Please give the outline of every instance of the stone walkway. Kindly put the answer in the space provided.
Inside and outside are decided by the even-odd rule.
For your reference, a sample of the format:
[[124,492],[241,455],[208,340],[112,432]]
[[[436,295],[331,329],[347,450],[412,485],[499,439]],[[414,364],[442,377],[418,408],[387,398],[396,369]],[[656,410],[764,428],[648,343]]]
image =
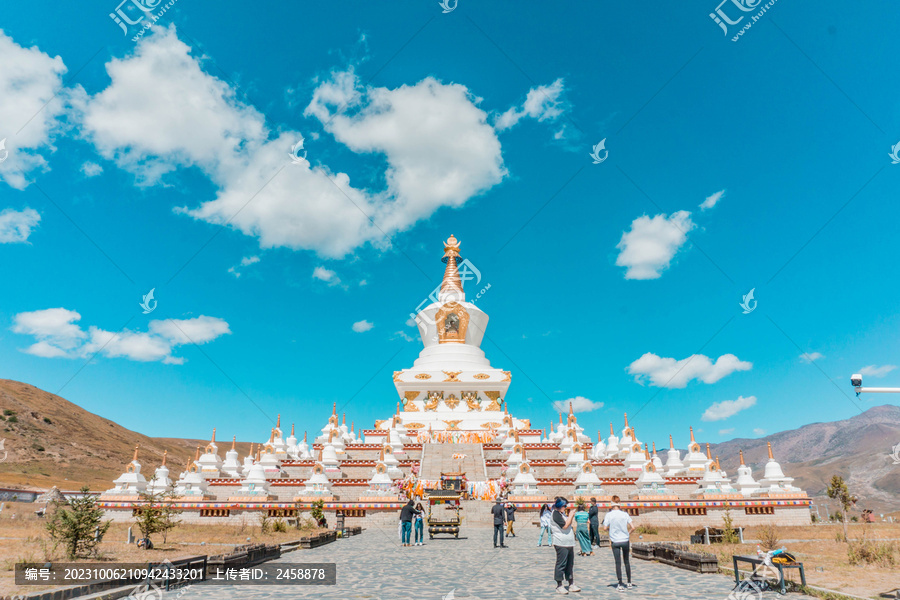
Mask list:
[[[400,547],[396,529],[368,529],[362,534],[314,549],[297,551],[284,555],[278,562],[304,563],[333,562],[337,564],[337,585],[333,586],[231,586],[200,584],[164,595],[165,600],[245,600],[317,598],[384,600],[442,600],[452,591],[450,598],[471,600],[494,599],[513,600],[557,597],[552,579],[555,552],[551,547],[536,547],[537,528],[527,527],[521,535],[507,540],[509,549],[493,549],[490,528],[470,528],[461,533],[468,538],[458,540],[445,536],[429,540],[421,547]],[[575,579],[583,592],[568,594],[574,599],[637,598],[727,600],[734,582],[725,575],[711,574],[702,575],[657,563],[632,559],[633,580],[637,587],[625,592],[615,592],[615,569],[610,549],[596,549],[593,557],[576,557]],[[758,600],[758,594],[746,594],[729,599]],[[802,600],[810,597],[790,593],[788,600]],[[764,600],[782,598],[777,593],[767,592]]]

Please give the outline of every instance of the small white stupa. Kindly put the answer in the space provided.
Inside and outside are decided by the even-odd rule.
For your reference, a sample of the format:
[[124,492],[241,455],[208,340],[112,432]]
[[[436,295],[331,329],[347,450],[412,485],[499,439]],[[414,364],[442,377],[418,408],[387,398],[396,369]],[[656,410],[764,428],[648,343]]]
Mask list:
[[247,476],[255,462],[254,457],[254,443],[251,442],[250,450],[248,454],[245,458],[243,462],[243,466],[241,470],[241,476]]
[[280,456],[287,457],[286,453],[277,453],[276,447],[274,441],[276,438],[276,428],[271,429],[271,436],[269,442],[263,445],[261,454],[258,453],[257,461],[262,467],[268,479],[272,479],[282,477],[281,460]]
[[147,488],[147,482],[144,476],[140,473],[141,469],[141,464],[138,460],[139,445],[135,447],[133,459],[128,465],[124,473],[114,481],[114,488],[110,489],[103,493],[102,498],[107,499],[119,498],[129,500],[137,500],[140,494],[146,492]]
[[298,445],[297,447],[298,459],[305,460],[313,457],[309,446],[307,442],[307,432],[304,432],[304,436],[302,441]]
[[596,460],[603,460],[606,456],[606,445],[602,438],[602,437],[599,431],[598,432],[597,442],[593,446],[591,454],[592,458]]
[[175,487],[174,494],[182,499],[201,500],[213,499],[208,490],[208,485],[200,470],[200,447],[198,446],[196,452],[195,460],[189,462],[186,470],[180,475]]
[[700,487],[692,493],[692,498],[705,499],[739,499],[743,496],[732,487],[730,481],[722,478],[719,472],[719,467],[717,463],[711,462],[699,483]]
[[644,466],[649,460],[645,451],[638,442],[632,443],[632,446],[624,461],[625,471],[627,473],[641,473]]
[[338,435],[340,434],[338,417],[336,413],[336,403],[334,403],[332,415],[328,419],[327,424],[322,428],[321,433],[315,440],[316,443],[324,443],[328,441],[329,435],[333,430]]
[[388,471],[388,467],[384,460],[384,449],[382,449],[379,458],[373,471],[373,477],[368,481],[369,487],[363,494],[369,502],[375,499],[381,499],[395,501],[397,500],[397,495],[392,493],[392,487],[393,483]]
[[631,450],[636,443],[640,444],[639,440],[637,440],[634,428],[629,425],[628,420],[627,413],[624,413],[624,421],[625,425],[621,437],[619,438],[618,449],[620,455],[626,455],[631,452]]
[[264,467],[260,462],[256,462],[251,468],[247,476],[242,480],[240,489],[235,492],[232,496],[229,496],[228,501],[266,501],[274,499],[274,496],[269,493],[269,484],[266,477],[266,472]]
[[399,479],[403,477],[403,473],[400,467],[399,460],[394,455],[390,444],[387,443],[382,446],[383,457],[382,459],[388,468],[388,475],[393,479]]
[[602,488],[602,483],[600,479],[597,475],[590,461],[586,461],[582,466],[578,476],[575,481],[575,495],[579,496],[583,495],[588,496],[605,496],[605,492]]
[[293,423],[292,423],[290,436],[286,440],[286,452],[289,459],[293,460],[297,460],[299,457],[298,452],[297,439],[295,435],[295,428]]
[[792,485],[793,478],[785,476],[780,465],[774,458],[771,443],[767,443],[769,459],[765,467],[764,476],[759,482],[760,488],[755,496],[772,497],[806,495],[800,489]]
[[532,472],[530,464],[525,455],[525,450],[523,445],[522,450],[522,460],[517,466],[517,472],[512,482],[511,496],[518,499],[525,498],[533,499],[538,501],[545,498],[545,495],[541,493],[538,487],[538,483]]
[[516,445],[517,441],[516,436],[516,430],[511,430],[513,431],[507,433],[504,440],[501,444],[501,454],[508,455],[512,453],[512,448]]
[[695,441],[693,429],[691,426],[690,431],[690,443],[688,447],[688,452],[684,460],[684,469],[681,476],[701,476],[707,471],[707,466],[711,461],[702,451],[701,446]]
[[156,470],[153,478],[147,486],[146,491],[152,494],[162,494],[172,491],[173,487],[171,479],[169,477],[169,471],[166,464],[167,460],[167,451],[164,451],[164,453],[161,464]]
[[319,462],[323,464],[325,474],[331,479],[337,479],[341,478],[340,460],[334,447],[329,441],[321,448],[320,453]]
[[666,486],[663,478],[657,470],[649,456],[645,456],[646,460],[641,473],[635,482],[638,487],[630,496],[631,499],[642,500],[678,500],[677,495],[673,494]]
[[662,462],[657,453],[656,446],[655,447],[655,440],[652,444],[652,449],[651,460],[656,468],[658,472],[664,472],[664,466]]
[[509,456],[506,460],[506,468],[505,473],[508,478],[514,478],[518,473],[518,466],[524,459],[523,455],[524,449],[522,443],[516,443],[512,448],[512,450]]
[[281,417],[280,413],[277,417],[277,422],[274,430],[274,434],[269,443],[271,446],[271,450],[280,463],[288,459],[287,444],[283,438],[283,432],[280,426]]
[[667,460],[665,466],[665,474],[670,477],[680,474],[684,469],[684,465],[681,460],[680,451],[675,448],[674,445],[672,436],[670,434],[670,448],[667,453]]
[[226,452],[224,461],[221,468],[221,476],[232,478],[240,478],[242,473],[242,466],[239,460],[239,455],[236,449],[236,437],[234,435],[231,449]]
[[745,464],[742,450],[739,451],[740,459],[740,465],[737,470],[737,479],[734,485],[744,497],[749,497],[760,488],[760,484],[752,477],[752,469]]
[[208,479],[214,479],[220,477],[220,471],[223,465],[223,461],[218,454],[218,448],[215,442],[216,430],[214,427],[213,431],[211,441],[206,447],[203,453],[199,458],[198,462],[201,474]]
[[295,501],[328,500],[334,498],[330,488],[330,482],[325,473],[325,466],[318,460],[313,468],[310,478],[306,480],[303,490],[299,496],[294,498]]
[[614,427],[612,423],[610,423],[610,435],[607,440],[606,444],[607,450],[607,457],[611,459],[616,459],[619,455],[618,446],[619,448],[619,438],[615,435],[614,431]]
[[586,447],[582,447],[580,443],[577,443],[571,447],[571,451],[565,460],[565,468],[564,472],[567,474],[579,473],[583,464],[590,461]]

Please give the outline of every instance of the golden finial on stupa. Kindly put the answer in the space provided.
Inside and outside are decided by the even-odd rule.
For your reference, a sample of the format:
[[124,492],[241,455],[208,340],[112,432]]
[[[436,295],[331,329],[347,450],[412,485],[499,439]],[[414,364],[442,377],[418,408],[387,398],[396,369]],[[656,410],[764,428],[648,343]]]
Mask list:
[[706,449],[707,459],[712,460],[712,458],[710,449],[710,445],[708,442],[706,445]]
[[741,450],[739,451],[740,459],[740,464],[741,466],[745,466],[743,451]]
[[133,461],[131,462],[136,462],[138,458],[138,450],[140,446],[140,444],[139,444],[135,446],[133,457]]
[[670,449],[674,449],[674,444],[672,435],[670,433]]
[[235,450],[236,440],[236,436],[237,435],[233,436],[233,441],[232,445],[231,450]]
[[216,432],[216,428],[214,428],[213,431],[211,441],[211,443],[215,443]]
[[690,428],[690,439],[693,444],[695,441],[694,434],[692,426]]
[[462,283],[457,266],[457,260],[460,256],[459,249],[460,242],[451,234],[450,238],[445,242],[444,253],[442,260],[446,265],[444,276],[440,288],[440,298],[459,302],[465,300]]
[[162,466],[166,466],[167,458],[167,450],[165,450],[164,453],[161,464]]
[[771,443],[769,442],[767,442],[768,450],[768,455],[769,459],[775,460],[774,459]]
[[610,423],[610,435],[613,436],[614,436],[614,428],[612,423]]

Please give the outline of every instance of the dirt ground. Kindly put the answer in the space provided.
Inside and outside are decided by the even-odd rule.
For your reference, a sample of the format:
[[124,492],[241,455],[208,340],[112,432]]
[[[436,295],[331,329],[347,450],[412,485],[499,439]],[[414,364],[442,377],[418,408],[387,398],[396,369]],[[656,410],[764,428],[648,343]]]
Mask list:
[[[200,555],[214,555],[228,552],[235,546],[253,543],[283,543],[316,533],[316,529],[299,531],[290,527],[287,532],[262,534],[257,520],[248,519],[244,526],[182,524],[169,532],[167,543],[163,544],[161,533],[151,536],[154,546],[154,550],[143,550],[126,543],[128,524],[113,523],[101,544],[98,558],[80,562],[123,562],[144,563],[154,561],[172,560]],[[5,502],[0,513],[0,597],[23,592],[35,592],[45,588],[38,586],[15,586],[14,581],[14,569],[17,562],[32,562],[67,561],[61,549],[54,551],[49,538],[44,529],[45,520],[36,516],[33,512],[40,506],[32,503],[15,503]],[[139,538],[139,531],[135,525],[134,534]]]
[[[893,541],[895,565],[891,566],[858,565],[854,566],[849,565],[847,544],[836,540],[841,528],[840,524],[820,524],[816,525],[776,528],[780,542],[777,547],[784,547],[803,563],[808,585],[814,586],[863,597],[876,597],[880,594],[900,587],[900,541]],[[850,522],[848,529],[850,540],[859,539],[864,535],[867,540],[900,540],[900,523],[874,523],[866,525]],[[742,545],[714,544],[709,546],[699,545],[693,546],[694,551],[715,553],[718,557],[720,567],[732,568],[732,555],[756,555],[756,541]],[[660,528],[655,535],[643,534],[640,539],[633,535],[633,541],[687,541],[694,530],[673,528]],[[758,528],[746,528],[744,534],[745,541],[756,540],[760,538]],[[790,569],[787,576],[799,584],[800,578],[796,570]],[[787,540],[811,540],[807,541],[791,541]]]

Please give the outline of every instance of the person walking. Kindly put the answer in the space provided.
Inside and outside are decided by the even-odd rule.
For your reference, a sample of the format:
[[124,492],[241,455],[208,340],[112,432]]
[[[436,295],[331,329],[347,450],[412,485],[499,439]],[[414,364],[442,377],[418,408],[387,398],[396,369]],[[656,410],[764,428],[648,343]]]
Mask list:
[[499,537],[499,547],[505,548],[504,541],[504,531],[507,515],[507,513],[499,496],[491,510],[493,517],[493,523],[494,527],[493,538],[494,548],[498,548],[498,535]]
[[415,545],[419,546],[424,545],[424,518],[425,512],[421,503],[417,503],[415,507],[414,520]]
[[508,537],[516,537],[514,530],[515,514],[517,507],[513,503],[509,502],[506,507],[507,525],[507,530],[506,532]]
[[550,528],[551,516],[552,512],[548,504],[543,504],[540,510],[539,516],[540,520],[540,533],[538,547],[543,546],[542,541],[543,541],[544,533],[546,532],[548,539],[548,546],[552,546],[552,536]]
[[414,504],[413,500],[409,500],[403,507],[400,514],[401,528],[401,546],[410,546],[410,536],[412,528],[412,522],[415,512]]
[[576,538],[580,547],[579,556],[587,556],[593,554],[590,540],[589,527],[588,528],[589,514],[586,505],[580,503],[577,507],[575,515],[576,533]]
[[[564,497],[557,497],[554,502],[554,509],[551,515],[551,529],[552,543],[556,552],[556,559],[554,571],[554,577],[557,584],[556,592],[564,595],[570,592],[580,592],[581,588],[574,584],[574,554],[575,536],[573,525],[575,514],[571,507],[567,508],[568,502]],[[568,586],[563,585],[564,580],[568,582]]]
[[[635,529],[630,515],[621,509],[619,496],[613,496],[611,509],[605,516],[603,523],[604,529],[609,532],[610,543],[614,558],[618,583],[616,589],[622,591],[633,588],[630,561],[630,532]],[[627,584],[623,584],[621,566],[621,560],[624,560],[627,580]]]
[[593,497],[590,499],[591,505],[589,509],[588,508],[590,541],[592,545],[600,546],[599,527],[599,509],[597,505],[597,499]]

